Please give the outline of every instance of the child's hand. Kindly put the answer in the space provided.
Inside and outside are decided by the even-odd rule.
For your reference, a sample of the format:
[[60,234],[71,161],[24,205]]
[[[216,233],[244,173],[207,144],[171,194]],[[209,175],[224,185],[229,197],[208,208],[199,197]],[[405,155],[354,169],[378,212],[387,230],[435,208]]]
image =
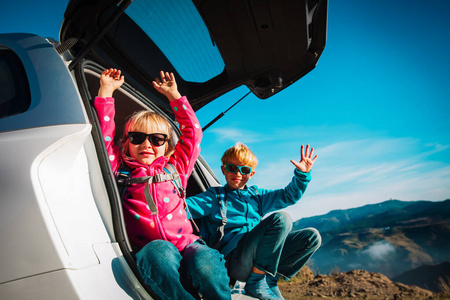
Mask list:
[[111,68],[103,71],[100,78],[100,86],[98,94],[99,97],[103,97],[104,98],[108,97],[112,97],[113,92],[121,86],[124,82],[124,78],[123,74],[121,77],[121,71],[116,69]]
[[291,161],[296,167],[299,171],[306,173],[310,172],[314,163],[318,156],[317,155],[313,158],[312,158],[314,150],[314,148],[311,148],[311,151],[308,155],[309,149],[309,145],[306,146],[306,150],[304,153],[304,147],[302,144],[301,149],[301,158],[299,162],[292,160]]
[[178,91],[177,86],[174,75],[173,73],[166,72],[164,75],[164,71],[160,71],[160,75],[161,79],[157,78],[152,82],[155,89],[167,97],[169,101],[172,101],[181,98],[181,94]]

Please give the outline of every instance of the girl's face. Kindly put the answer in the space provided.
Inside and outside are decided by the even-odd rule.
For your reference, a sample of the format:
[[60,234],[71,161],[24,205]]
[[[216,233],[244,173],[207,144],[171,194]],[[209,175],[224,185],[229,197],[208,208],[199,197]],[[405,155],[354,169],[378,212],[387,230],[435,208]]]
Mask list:
[[[141,164],[148,165],[152,164],[154,160],[160,157],[165,155],[168,143],[168,141],[165,142],[164,145],[159,146],[151,144],[148,137],[146,137],[144,141],[140,144],[132,144],[128,138],[129,148],[129,153],[131,157]],[[144,131],[139,130],[139,131],[147,134],[156,133],[160,132],[150,131],[151,130]]]

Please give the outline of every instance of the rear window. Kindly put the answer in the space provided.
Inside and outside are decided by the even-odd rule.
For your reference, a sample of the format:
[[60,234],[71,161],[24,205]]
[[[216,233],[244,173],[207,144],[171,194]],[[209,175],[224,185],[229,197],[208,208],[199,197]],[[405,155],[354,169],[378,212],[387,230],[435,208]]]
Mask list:
[[182,78],[186,81],[202,83],[207,81],[223,72],[225,65],[223,60],[217,48],[214,44],[210,36],[206,26],[194,5],[191,1],[178,1],[175,3],[171,1],[163,1],[150,0],[146,1],[133,1],[126,11],[126,13],[153,41],[161,50],[176,69]]
[[20,60],[12,51],[4,49],[0,49],[0,118],[4,118],[13,115],[19,114],[25,112],[30,105],[31,101],[30,90],[28,80],[23,66]]

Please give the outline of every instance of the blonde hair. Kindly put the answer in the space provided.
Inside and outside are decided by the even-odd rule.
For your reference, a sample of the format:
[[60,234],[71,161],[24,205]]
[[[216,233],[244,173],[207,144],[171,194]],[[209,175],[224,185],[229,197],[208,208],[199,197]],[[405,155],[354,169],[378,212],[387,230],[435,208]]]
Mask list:
[[226,150],[221,159],[223,165],[225,165],[230,162],[233,158],[235,158],[245,165],[249,166],[253,168],[256,168],[258,161],[255,155],[254,154],[245,144],[238,142],[236,145]]
[[150,111],[143,110],[134,113],[130,116],[124,127],[124,132],[123,136],[121,140],[121,145],[122,155],[125,160],[130,160],[129,145],[128,132],[133,131],[162,133],[167,135],[167,140],[165,144],[165,156],[169,156],[173,153],[174,149],[173,134],[173,130],[169,122],[161,115],[157,113]]

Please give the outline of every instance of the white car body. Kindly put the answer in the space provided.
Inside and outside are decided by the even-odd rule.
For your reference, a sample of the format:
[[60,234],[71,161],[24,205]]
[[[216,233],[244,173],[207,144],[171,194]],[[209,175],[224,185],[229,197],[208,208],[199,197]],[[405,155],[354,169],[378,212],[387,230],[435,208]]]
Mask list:
[[8,48],[19,56],[28,74],[33,74],[36,80],[30,79],[32,109],[20,114],[0,119],[0,145],[3,155],[0,164],[2,172],[0,183],[1,196],[0,209],[2,247],[2,258],[0,262],[0,299],[123,299],[148,299],[148,295],[134,277],[113,237],[112,223],[108,214],[110,207],[91,134],[91,125],[84,110],[76,85],[64,62],[47,40],[36,36],[16,35],[17,40],[11,41],[11,35],[6,41],[0,37],[1,49]]

